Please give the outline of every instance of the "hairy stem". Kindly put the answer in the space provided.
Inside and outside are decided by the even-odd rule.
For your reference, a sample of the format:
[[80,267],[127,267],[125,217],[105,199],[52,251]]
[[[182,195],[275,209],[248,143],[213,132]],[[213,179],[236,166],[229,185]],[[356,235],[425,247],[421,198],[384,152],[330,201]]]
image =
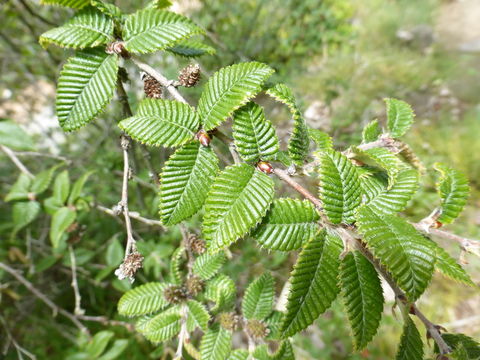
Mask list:
[[72,245],[69,245],[70,260],[71,264],[72,278],[71,284],[74,291],[75,303],[74,314],[77,315],[82,315],[86,312],[81,308],[81,296],[78,285],[77,276],[76,258],[75,255]]

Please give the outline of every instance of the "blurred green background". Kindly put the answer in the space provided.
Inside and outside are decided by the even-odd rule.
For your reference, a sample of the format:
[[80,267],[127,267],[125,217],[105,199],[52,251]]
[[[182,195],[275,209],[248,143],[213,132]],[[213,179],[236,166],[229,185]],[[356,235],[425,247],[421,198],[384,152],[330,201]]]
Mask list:
[[[480,96],[480,2],[476,0],[258,0],[184,0],[174,1],[173,10],[186,14],[206,29],[205,42],[216,48],[217,54],[197,59],[206,78],[220,67],[241,61],[254,60],[266,62],[277,70],[274,80],[284,81],[293,87],[301,103],[308,123],[333,135],[339,148],[359,140],[362,127],[372,119],[384,120],[383,97],[395,97],[411,103],[417,114],[417,121],[406,140],[426,164],[443,161],[466,173],[472,184],[472,194],[466,211],[451,229],[470,238],[480,238]],[[25,150],[54,155],[48,158],[21,153],[21,160],[35,174],[59,164],[68,171],[72,183],[86,171],[94,171],[85,187],[85,208],[72,235],[83,307],[87,314],[122,320],[116,314],[116,301],[131,284],[116,279],[113,272],[122,259],[123,227],[117,220],[90,207],[92,203],[112,207],[120,198],[122,160],[118,139],[120,133],[115,123],[121,119],[121,108],[113,102],[108,111],[92,124],[73,134],[64,134],[58,126],[54,113],[55,82],[63,63],[71,53],[57,48],[42,49],[36,40],[42,32],[65,21],[72,13],[67,9],[41,6],[34,0],[4,0],[0,5],[0,125],[8,120],[22,127],[34,145]],[[69,252],[64,248],[53,252],[48,241],[49,215],[45,209],[31,225],[17,231],[13,223],[12,204],[3,200],[20,173],[5,154],[0,151],[0,261],[22,271],[29,281],[62,308],[73,311],[74,302]],[[0,358],[15,359],[19,356],[10,338],[41,359],[84,359],[86,344],[67,320],[52,312],[9,276],[0,271]],[[392,312],[393,297],[387,293],[388,304],[379,334],[366,350],[354,354],[342,306],[339,302],[293,342],[298,359],[392,359],[402,328]],[[436,276],[431,287],[419,303],[425,313],[450,330],[480,338],[480,292]],[[164,230],[135,222],[140,251],[146,258],[144,268],[135,284],[161,279],[168,274],[169,257],[180,241],[179,229]],[[294,256],[267,253],[245,241],[232,249],[234,257],[225,270],[242,284],[268,268],[281,283],[286,280]],[[125,339],[120,359],[168,359],[168,348],[156,347],[122,327],[92,322],[87,324],[93,333],[107,329],[115,333],[115,339]],[[138,147],[131,190],[131,210],[156,219],[156,190]],[[423,179],[424,189],[417,194],[407,214],[417,219],[424,218],[435,205],[434,174],[427,173]],[[260,98],[283,141],[288,135],[290,125],[288,113],[267,99]],[[161,53],[145,59],[173,78],[189,61]],[[138,70],[128,68],[130,75],[129,97],[134,104],[143,96]],[[476,283],[480,281],[480,260],[468,255],[466,268]],[[154,166],[158,171],[169,152],[155,149],[150,155]],[[126,11],[135,11],[145,2],[121,0],[114,2]],[[201,89],[185,89],[186,96],[195,101]],[[459,250],[455,244],[441,242],[458,258]],[[10,144],[3,134],[0,126],[0,143]],[[190,224],[191,230],[198,227],[198,219]]]

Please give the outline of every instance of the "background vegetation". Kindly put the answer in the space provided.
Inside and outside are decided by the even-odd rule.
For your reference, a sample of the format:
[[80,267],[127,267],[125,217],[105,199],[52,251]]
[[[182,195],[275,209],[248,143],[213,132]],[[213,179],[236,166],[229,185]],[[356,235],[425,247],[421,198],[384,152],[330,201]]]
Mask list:
[[[468,26],[469,15],[480,14],[480,6],[476,1],[346,0],[287,0],[241,0],[233,3],[217,0],[175,2],[174,9],[187,14],[209,31],[206,41],[217,49],[216,55],[198,60],[206,75],[230,63],[253,59],[267,63],[277,69],[277,76],[294,88],[301,99],[309,124],[327,131],[338,138],[338,147],[359,136],[361,128],[373,118],[384,120],[382,97],[401,98],[411,103],[417,114],[417,122],[408,139],[427,165],[440,159],[465,172],[474,186],[468,209],[453,227],[459,234],[480,238],[479,188],[480,164],[480,113],[478,93],[480,81],[478,54],[480,26]],[[0,38],[0,62],[2,77],[0,84],[0,143],[19,151],[19,157],[33,175],[54,168],[52,183],[36,198],[43,206],[39,216],[27,226],[20,228],[11,202],[6,198],[19,176],[19,171],[6,155],[0,152],[0,262],[22,271],[25,277],[60,308],[74,312],[71,253],[75,256],[78,282],[85,314],[102,317],[85,322],[92,334],[99,333],[97,345],[79,337],[73,324],[37,299],[22,285],[0,269],[0,350],[7,360],[19,357],[15,343],[42,359],[129,358],[160,358],[169,352],[161,347],[156,348],[130,331],[116,311],[117,299],[132,286],[127,280],[120,281],[112,274],[123,258],[124,229],[119,219],[98,210],[98,204],[110,208],[118,202],[120,196],[122,159],[117,139],[120,133],[110,119],[121,120],[121,108],[113,105],[98,122],[77,132],[75,141],[59,129],[53,111],[54,83],[66,54],[52,46],[45,52],[38,43],[38,36],[53,25],[61,23],[70,14],[67,9],[40,7],[34,0],[13,0],[2,3]],[[378,336],[363,353],[352,354],[352,347],[341,306],[338,302],[306,332],[293,339],[298,359],[378,359],[393,358],[402,326],[392,316],[385,316]],[[436,278],[422,305],[426,313],[451,330],[465,333],[475,338],[480,338],[479,291],[447,280]],[[181,239],[179,230],[165,231],[160,227],[137,222],[138,249],[145,257],[145,267],[137,277],[138,282],[161,280],[168,272],[169,258]],[[92,171],[83,189],[81,211],[63,247],[53,251],[48,240],[53,199],[87,171]],[[224,269],[240,284],[245,284],[265,269],[270,269],[276,278],[284,280],[289,275],[283,261],[294,262],[288,255],[266,253],[251,245],[242,243],[242,258],[237,248],[233,248],[233,258]],[[156,187],[137,147],[130,208],[148,218],[157,219]],[[427,191],[417,194],[411,214],[421,219],[428,213],[434,193],[432,177],[426,176]],[[280,137],[287,137],[289,115],[267,99],[258,99],[269,108],[270,117],[280,128]],[[177,69],[189,63],[186,59],[153,57],[148,61],[175,79]],[[142,97],[140,75],[130,79],[129,96],[133,102]],[[480,280],[478,258],[468,257],[467,269],[477,284]],[[14,138],[1,135],[12,122],[25,131]],[[151,159],[157,170],[169,153],[152,150]],[[118,6],[134,11],[142,2],[116,1]],[[194,88],[185,93],[194,100],[198,94]],[[246,269],[243,258],[256,265]],[[39,157],[31,151],[50,155]]]

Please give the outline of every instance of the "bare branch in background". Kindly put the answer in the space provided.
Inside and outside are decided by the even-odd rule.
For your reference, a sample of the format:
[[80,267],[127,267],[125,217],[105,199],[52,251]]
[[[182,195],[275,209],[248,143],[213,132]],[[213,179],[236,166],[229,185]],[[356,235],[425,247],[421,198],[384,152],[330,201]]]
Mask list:
[[17,167],[22,173],[26,174],[29,178],[34,178],[34,176],[18,158],[13,150],[6,146],[2,145],[0,145],[0,149],[6,154]]
[[69,250],[71,266],[72,276],[72,280],[71,284],[74,291],[75,303],[74,314],[77,315],[82,315],[86,312],[81,308],[81,296],[78,285],[77,276],[76,258],[75,255],[72,244],[68,246]]

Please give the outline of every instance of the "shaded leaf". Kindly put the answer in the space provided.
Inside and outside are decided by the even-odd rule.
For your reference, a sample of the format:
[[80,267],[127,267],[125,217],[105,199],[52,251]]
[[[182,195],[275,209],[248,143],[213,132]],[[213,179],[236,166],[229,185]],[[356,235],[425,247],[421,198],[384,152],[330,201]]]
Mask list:
[[69,227],[71,225],[72,225],[76,218],[76,212],[67,207],[62,207],[56,211],[52,217],[51,225],[50,230],[50,238],[53,248],[57,248],[63,235]]
[[272,312],[275,293],[274,285],[274,280],[271,274],[267,272],[257,279],[252,282],[248,287],[245,292],[242,303],[242,310],[243,316],[247,319],[254,319],[263,320]]
[[424,351],[423,348],[423,343],[420,334],[417,329],[413,321],[408,317],[405,324],[398,351],[396,355],[396,360],[423,360]]

